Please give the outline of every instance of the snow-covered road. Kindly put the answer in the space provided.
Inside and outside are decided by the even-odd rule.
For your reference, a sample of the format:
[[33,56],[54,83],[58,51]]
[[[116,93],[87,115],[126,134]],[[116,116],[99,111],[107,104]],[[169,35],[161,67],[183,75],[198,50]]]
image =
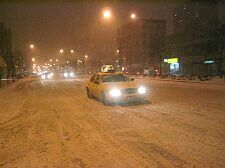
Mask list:
[[134,105],[120,106],[104,106],[99,102],[95,100],[87,98],[84,87],[87,80],[81,77],[75,80],[53,80],[45,82],[33,77],[22,80],[6,88],[0,90],[0,167],[9,168],[94,168],[98,167],[113,168],[184,167],[221,168],[225,167],[225,86],[221,85],[213,85],[158,81],[144,80],[138,78],[137,82],[141,83],[149,88],[148,103]]

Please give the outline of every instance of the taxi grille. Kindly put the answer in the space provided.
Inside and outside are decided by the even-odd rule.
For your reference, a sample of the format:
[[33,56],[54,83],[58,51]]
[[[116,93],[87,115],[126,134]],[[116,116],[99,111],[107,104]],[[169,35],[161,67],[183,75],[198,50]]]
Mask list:
[[135,94],[139,91],[138,90],[137,88],[127,88],[129,89],[125,89],[121,90],[121,93],[124,94]]

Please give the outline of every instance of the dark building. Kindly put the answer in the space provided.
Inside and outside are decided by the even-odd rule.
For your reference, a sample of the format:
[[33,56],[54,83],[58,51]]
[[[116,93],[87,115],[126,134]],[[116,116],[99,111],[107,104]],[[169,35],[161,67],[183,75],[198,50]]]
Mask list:
[[[218,20],[217,3],[191,1],[178,6],[175,8],[173,13],[174,21],[174,34],[170,35],[166,37],[166,48],[164,56],[162,60],[163,72],[173,74],[198,75],[202,74],[211,75],[216,75],[220,74],[223,70],[224,48],[224,37],[223,33],[224,29]],[[170,63],[167,62],[169,58],[178,58],[177,61]]]
[[3,62],[3,66],[5,63],[5,67],[1,67],[0,71],[1,75],[1,77],[7,77],[9,78],[15,75],[15,70],[14,61],[12,53],[12,39],[11,30],[8,28],[2,23],[0,23],[0,52],[1,62]]
[[21,51],[14,51],[13,54],[14,61],[15,63],[16,75],[19,77],[25,75],[28,70],[28,62],[25,57]]
[[126,67],[131,73],[138,72],[143,72],[143,69],[149,69],[153,71],[160,68],[160,61],[164,47],[164,38],[166,34],[166,22],[162,20],[146,19],[137,19],[139,20],[134,20],[125,25],[118,29],[118,60],[122,66]]
[[213,31],[216,26],[217,28],[218,20],[218,8],[217,3],[206,1],[201,1],[191,0],[176,7],[173,11],[173,30],[174,34],[185,34],[189,39],[193,38],[197,38],[199,36],[205,36],[205,32]]

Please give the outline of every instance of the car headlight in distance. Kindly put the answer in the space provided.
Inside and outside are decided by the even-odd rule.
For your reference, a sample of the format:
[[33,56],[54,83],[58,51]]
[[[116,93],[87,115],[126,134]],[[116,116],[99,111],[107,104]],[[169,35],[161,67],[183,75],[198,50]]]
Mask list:
[[47,77],[49,79],[52,77],[51,74],[48,74]]
[[69,75],[71,76],[69,77],[74,77],[74,73],[72,72],[71,71]]
[[45,75],[42,75],[41,78],[44,79],[45,79]]
[[68,73],[66,71],[64,74],[64,77],[68,77]]
[[109,90],[111,91],[109,92],[111,96],[116,97],[122,96],[121,95],[121,91],[117,89],[111,89],[113,90]]
[[138,93],[141,94],[145,94],[146,92],[146,88],[144,87],[139,87],[138,89]]

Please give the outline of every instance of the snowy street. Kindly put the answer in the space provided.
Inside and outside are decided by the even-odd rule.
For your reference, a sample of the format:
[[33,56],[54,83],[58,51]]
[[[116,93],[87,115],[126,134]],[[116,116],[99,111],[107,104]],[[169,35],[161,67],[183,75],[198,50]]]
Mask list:
[[109,106],[105,106],[100,102],[96,100],[87,98],[85,88],[88,78],[82,76],[73,80],[49,80],[43,81],[35,77],[28,77],[0,90],[0,167],[7,168],[93,168],[101,167],[106,168],[159,168],[170,167],[225,168],[225,86],[221,85],[164,81],[159,81],[140,79],[134,80],[148,88],[148,102],[133,104]]

